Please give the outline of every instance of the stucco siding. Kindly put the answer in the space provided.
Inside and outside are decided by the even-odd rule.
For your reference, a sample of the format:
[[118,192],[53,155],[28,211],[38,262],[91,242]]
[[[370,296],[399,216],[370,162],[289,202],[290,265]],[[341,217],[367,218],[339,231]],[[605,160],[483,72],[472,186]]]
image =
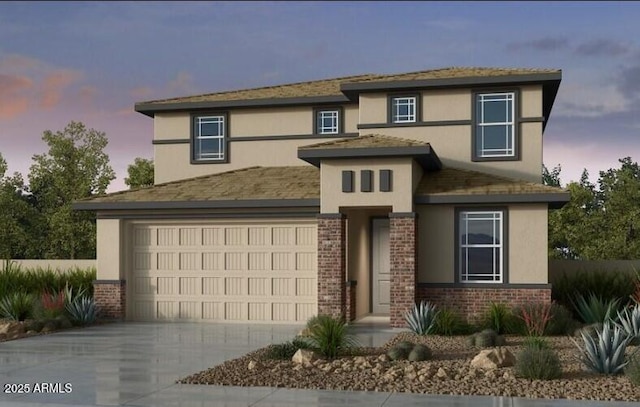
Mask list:
[[431,206],[417,206],[416,211],[418,215],[418,234],[419,238],[418,249],[418,283],[454,283],[454,261],[455,257],[454,242],[454,224],[455,220],[454,207],[450,205],[433,205]]
[[509,283],[516,284],[523,283],[534,284],[546,284],[548,280],[548,249],[547,244],[548,234],[547,230],[548,220],[548,212],[547,205],[511,205],[509,212]]
[[122,249],[122,221],[119,219],[97,219],[97,244],[96,248],[97,254],[97,280],[119,280],[125,278],[122,262],[125,260],[124,253]]
[[[412,168],[412,158],[382,158],[373,160],[349,159],[339,159],[325,160],[321,167],[321,213],[338,213],[340,207],[361,206],[389,206],[393,208],[393,212],[409,212],[413,211]],[[388,169],[393,171],[392,192],[381,192],[379,186],[379,170]],[[342,192],[341,184],[342,180],[342,174],[343,170],[354,171],[354,192]],[[361,192],[361,174],[362,170],[373,170],[373,192]]]
[[471,116],[471,91],[468,89],[443,89],[441,90],[426,91],[422,93],[422,121],[470,120]]

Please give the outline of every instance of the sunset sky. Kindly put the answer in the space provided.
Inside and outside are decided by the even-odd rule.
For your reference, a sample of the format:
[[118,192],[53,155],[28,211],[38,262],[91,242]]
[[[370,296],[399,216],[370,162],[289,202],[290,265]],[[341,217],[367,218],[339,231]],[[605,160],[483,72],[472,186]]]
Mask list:
[[0,151],[9,164],[9,173],[20,172],[27,178],[32,156],[47,151],[41,137],[44,130],[60,131],[73,119],[106,133],[109,140],[108,153],[118,177],[108,190],[123,190],[127,166],[136,157],[152,158],[153,120],[134,111],[134,102],[154,99],[368,73],[397,73],[454,66],[562,68],[563,79],[544,137],[544,162],[549,168],[561,163],[563,183],[578,179],[584,167],[588,169],[594,182],[599,171],[619,166],[617,159],[627,156],[640,161],[640,104],[640,59],[640,3],[624,2],[515,2],[511,3],[471,2],[460,3],[438,2],[275,2],[161,2],[0,2]]

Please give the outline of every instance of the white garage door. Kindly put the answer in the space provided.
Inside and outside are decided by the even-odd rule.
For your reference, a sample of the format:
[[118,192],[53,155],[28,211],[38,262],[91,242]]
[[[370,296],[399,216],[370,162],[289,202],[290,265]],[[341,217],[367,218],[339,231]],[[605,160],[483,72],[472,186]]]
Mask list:
[[210,223],[150,224],[134,223],[130,226],[131,268],[128,283],[128,316],[134,320],[191,320],[219,322],[248,321],[275,323],[304,322],[317,312],[317,290],[316,251],[317,228],[315,222],[259,221],[248,223],[226,221],[222,223]]

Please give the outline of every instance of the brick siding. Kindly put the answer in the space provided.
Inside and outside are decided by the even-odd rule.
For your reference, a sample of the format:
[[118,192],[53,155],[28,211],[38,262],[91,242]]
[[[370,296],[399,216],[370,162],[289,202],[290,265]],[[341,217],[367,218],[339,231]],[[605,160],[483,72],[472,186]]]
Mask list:
[[345,217],[341,214],[320,214],[318,218],[318,248],[317,252],[318,264],[318,314],[344,318],[346,310],[346,270],[345,266],[346,238]]
[[390,319],[391,327],[404,327],[406,324],[404,320],[404,313],[414,305],[416,299],[417,263],[417,227],[418,223],[417,215],[412,213],[406,214],[392,214],[390,216],[390,271],[391,275],[390,282]]
[[345,290],[346,294],[346,315],[347,321],[354,321],[356,317],[356,286],[355,281],[350,281],[347,285]]
[[96,304],[100,310],[102,318],[111,319],[125,319],[126,301],[126,284],[125,280],[97,280],[93,282],[94,290],[94,297]]
[[509,287],[499,288],[491,288],[443,287],[432,287],[420,284],[418,288],[418,301],[425,300],[441,307],[447,307],[455,310],[464,318],[469,322],[477,321],[482,314],[489,308],[490,302],[507,303],[510,307],[535,302],[541,302],[546,303],[551,302],[551,288],[513,288]]

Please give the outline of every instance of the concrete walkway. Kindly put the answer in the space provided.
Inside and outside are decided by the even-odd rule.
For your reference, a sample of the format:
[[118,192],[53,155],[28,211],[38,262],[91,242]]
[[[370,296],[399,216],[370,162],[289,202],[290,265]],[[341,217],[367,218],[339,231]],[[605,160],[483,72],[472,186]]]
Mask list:
[[[175,384],[176,380],[269,344],[290,340],[301,327],[297,326],[283,326],[177,323],[120,323],[56,333],[50,335],[0,343],[0,381],[3,387],[0,396],[0,406],[110,406],[114,405],[167,407],[172,406],[345,406],[487,406],[493,407],[592,406],[638,406],[638,403],[618,403],[555,401],[494,397],[433,396],[390,393],[302,390],[184,385]],[[356,328],[362,345],[375,346],[383,343],[396,333],[390,330],[373,330],[366,326]]]

